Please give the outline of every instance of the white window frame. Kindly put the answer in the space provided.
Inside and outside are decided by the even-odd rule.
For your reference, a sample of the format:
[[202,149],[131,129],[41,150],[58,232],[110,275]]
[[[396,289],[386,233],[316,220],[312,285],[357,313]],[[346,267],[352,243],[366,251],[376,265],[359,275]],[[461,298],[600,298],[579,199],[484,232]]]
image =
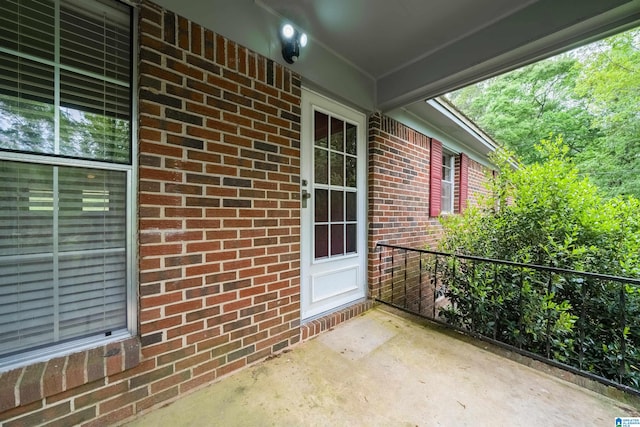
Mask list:
[[[126,206],[126,240],[125,244],[127,264],[126,273],[126,327],[112,332],[108,337],[103,334],[81,338],[30,350],[0,358],[0,373],[22,366],[28,365],[86,350],[99,346],[133,337],[138,334],[137,256],[137,192],[137,160],[138,154],[136,137],[138,133],[137,82],[138,69],[137,65],[138,57],[136,47],[138,43],[138,8],[131,7],[130,21],[131,25],[130,41],[131,55],[130,84],[130,163],[115,163],[63,157],[48,154],[30,153],[20,153],[0,150],[0,160],[65,167],[76,167],[125,172],[127,185]],[[85,8],[90,1],[97,10],[102,10],[106,6],[98,0],[83,0],[81,3]],[[32,56],[8,50],[0,46],[1,51],[35,60]],[[89,75],[93,73],[74,69],[74,72]],[[57,9],[61,2],[66,0],[54,0]],[[59,50],[59,40],[56,40],[56,50]],[[60,73],[56,73],[56,81]],[[68,0],[72,3],[78,0]],[[60,87],[57,80],[56,87]],[[56,89],[56,98],[59,93]]]
[[[455,155],[447,151],[443,150],[442,157],[443,155],[443,163],[442,161],[443,172],[441,182],[441,194],[445,194],[443,190],[445,186],[450,186],[450,200],[447,207],[447,205],[444,198],[441,199],[441,213],[446,214],[454,214],[455,186]],[[448,169],[450,172],[450,180],[445,179],[446,175],[444,169]]]

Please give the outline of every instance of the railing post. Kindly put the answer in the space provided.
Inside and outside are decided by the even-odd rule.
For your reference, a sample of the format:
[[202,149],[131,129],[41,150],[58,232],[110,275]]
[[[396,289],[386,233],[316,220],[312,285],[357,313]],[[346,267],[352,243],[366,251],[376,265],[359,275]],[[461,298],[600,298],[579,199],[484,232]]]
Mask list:
[[456,283],[456,261],[457,257],[454,255],[452,258],[452,280],[451,278],[452,283]]
[[494,327],[493,334],[493,339],[497,339],[498,327],[498,305],[496,299],[498,293],[497,290],[498,277],[497,272],[497,264],[493,264],[493,276],[494,274],[493,283],[493,302],[492,300],[493,306]]
[[404,296],[403,301],[404,299],[404,305],[403,303],[405,310],[408,306],[407,301],[408,300],[407,293],[407,272],[408,268],[407,259],[407,254],[408,252],[405,248],[404,253],[404,281],[403,286],[404,292]]
[[621,308],[620,313],[621,343],[620,348],[621,355],[620,359],[619,372],[619,383],[624,385],[623,380],[626,370],[626,341],[625,337],[626,319],[626,293],[625,291],[626,285],[623,281],[620,284],[620,304]]
[[390,303],[393,304],[394,302],[394,292],[395,272],[395,264],[394,257],[395,249],[391,248],[391,264],[392,262],[391,271],[391,294]]
[[382,292],[381,294],[382,288],[382,253],[383,249],[384,248],[380,247],[379,257],[378,274],[379,272],[378,285],[378,300],[382,300]]
[[523,294],[522,296],[524,281],[523,277],[524,273],[524,269],[522,266],[520,269],[519,287],[518,304],[518,334],[519,332],[518,339],[518,346],[521,350],[524,339],[523,331],[524,327],[523,322],[524,318],[523,307]]
[[[551,320],[550,311],[548,307],[548,302],[546,308],[545,306],[547,322],[546,329],[546,358],[551,359],[550,355],[551,353],[550,335],[551,333]],[[551,297],[552,283],[553,273],[549,272],[549,278],[547,286],[547,297]]]
[[420,253],[419,256],[419,279],[418,287],[419,285],[418,294],[418,313],[422,315],[422,289],[423,285],[422,276],[423,263],[422,258],[422,253]]
[[[476,286],[477,284],[477,273],[475,261],[474,259],[473,264],[473,271],[472,275],[473,285]],[[477,305],[473,305],[476,307],[477,307]]]
[[438,259],[438,255],[434,255],[435,257],[434,269],[433,274],[433,280],[432,278],[433,287],[432,296],[433,294],[432,308],[433,314],[432,316],[435,320],[436,316],[436,310],[437,288],[437,281]]
[[583,280],[581,283],[581,300],[582,298],[581,312],[579,322],[579,332],[580,344],[578,362],[578,366],[581,370],[583,368],[584,356],[584,348],[586,315],[586,308],[587,300],[588,286],[586,286],[586,281]]

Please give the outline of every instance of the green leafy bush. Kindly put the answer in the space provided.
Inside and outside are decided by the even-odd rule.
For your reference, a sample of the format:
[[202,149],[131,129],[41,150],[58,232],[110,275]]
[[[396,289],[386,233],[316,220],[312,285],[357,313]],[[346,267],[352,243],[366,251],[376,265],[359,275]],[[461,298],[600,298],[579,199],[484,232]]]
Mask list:
[[[506,155],[497,160],[502,172],[490,182],[491,195],[462,215],[443,218],[445,234],[440,247],[442,251],[544,266],[633,278],[640,278],[640,202],[633,197],[606,199],[588,179],[581,176],[566,156],[568,150],[560,137],[542,141],[537,149],[543,162],[517,168],[511,166]],[[640,384],[640,290],[629,284],[574,274],[555,273],[533,269],[456,259],[450,261],[445,272],[447,295],[452,304],[441,312],[446,320],[458,326],[635,387]]]

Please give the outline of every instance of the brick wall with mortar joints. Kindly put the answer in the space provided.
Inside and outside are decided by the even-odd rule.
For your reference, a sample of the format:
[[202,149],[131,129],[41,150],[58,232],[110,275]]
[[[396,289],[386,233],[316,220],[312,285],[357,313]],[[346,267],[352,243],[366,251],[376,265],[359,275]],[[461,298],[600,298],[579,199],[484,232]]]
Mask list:
[[[102,425],[115,423],[162,404],[300,341],[299,276],[300,227],[299,206],[300,142],[300,78],[289,70],[150,2],[143,2],[139,15],[139,305],[140,341],[134,340],[128,353],[123,350],[119,358],[110,348],[71,355],[66,359],[46,362],[2,375],[3,392],[11,381],[15,392],[2,400],[0,420],[5,425]],[[93,352],[106,359],[100,376],[91,361]],[[59,387],[60,375],[53,375],[58,367],[66,386]],[[114,368],[118,361],[124,368]]]
[[369,219],[370,225],[369,238],[374,250],[377,242],[407,245],[424,245],[425,232],[430,224],[428,213],[429,197],[429,152],[430,138],[415,131],[385,116],[373,114],[369,122]]
[[[372,114],[369,120],[369,154],[368,165],[369,253],[368,272],[371,295],[376,295],[379,279],[385,280],[385,273],[379,270],[380,254],[376,247],[377,242],[410,247],[435,249],[442,236],[442,227],[438,218],[429,217],[429,172],[430,138],[390,118],[380,114]],[[478,203],[477,193],[487,194],[484,185],[489,169],[469,158],[468,195],[467,207]],[[455,180],[459,182],[460,156],[456,156]],[[454,205],[457,213],[459,190],[456,185]]]
[[493,170],[471,159],[469,160],[468,177],[468,206],[478,205],[482,197],[487,197],[491,194],[486,185],[492,176]]
[[140,300],[142,356],[167,372],[149,380],[153,393],[174,389],[184,392],[292,345],[299,340],[299,276],[300,226],[299,195],[300,151],[300,78],[289,70],[173,13],[147,6],[141,20],[140,141]]

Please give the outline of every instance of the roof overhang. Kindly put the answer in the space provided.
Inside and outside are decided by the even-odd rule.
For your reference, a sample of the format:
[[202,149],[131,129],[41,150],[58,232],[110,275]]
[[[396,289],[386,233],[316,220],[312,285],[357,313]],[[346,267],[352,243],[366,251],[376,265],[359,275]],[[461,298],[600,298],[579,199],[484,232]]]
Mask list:
[[424,134],[434,137],[443,143],[443,148],[455,153],[464,152],[474,160],[488,167],[492,167],[488,158],[492,153],[500,148],[498,144],[453,106],[443,98],[435,98],[430,100],[414,103],[405,107],[393,110],[387,113],[391,117]]
[[309,44],[303,51],[298,62],[290,66],[302,76],[305,85],[332,95],[365,111],[379,110],[387,112],[419,102],[594,40],[640,24],[640,0],[583,0],[579,2],[560,0],[398,0],[195,0],[154,0],[159,4],[186,17],[267,57],[284,64],[280,51],[279,28],[285,22],[291,22],[309,35]]

